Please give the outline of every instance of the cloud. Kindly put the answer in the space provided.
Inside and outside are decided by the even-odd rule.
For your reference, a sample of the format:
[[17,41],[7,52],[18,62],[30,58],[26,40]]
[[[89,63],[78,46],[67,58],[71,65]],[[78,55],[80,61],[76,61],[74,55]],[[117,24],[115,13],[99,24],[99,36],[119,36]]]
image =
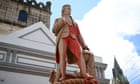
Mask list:
[[[132,35],[139,34],[140,30],[140,10],[139,12],[140,6],[140,1],[138,0],[101,0],[97,5],[97,6],[92,9],[84,16],[83,20],[79,21],[77,21],[79,25],[80,29],[81,32],[84,38],[84,39],[91,50],[95,55],[100,56],[103,58],[103,62],[108,64],[108,66],[106,72],[106,77],[108,78],[112,78],[112,72],[114,55],[117,59],[117,60],[124,72],[124,74],[128,76],[129,80],[131,80],[136,77],[132,74],[132,71],[135,75],[136,74],[135,71],[140,70],[140,57],[139,57],[135,47],[133,43],[128,40],[127,41],[124,37],[128,35]],[[139,73],[140,75],[140,72],[136,72]],[[131,69],[133,68],[134,70]]]

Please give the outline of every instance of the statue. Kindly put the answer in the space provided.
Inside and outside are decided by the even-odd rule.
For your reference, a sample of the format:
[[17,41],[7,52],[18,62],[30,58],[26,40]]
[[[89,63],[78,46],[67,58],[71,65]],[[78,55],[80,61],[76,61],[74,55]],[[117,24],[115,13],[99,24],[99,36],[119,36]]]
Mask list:
[[[92,79],[96,78],[95,73],[90,72],[93,71],[89,69],[92,64],[91,65],[89,64],[94,62],[92,61],[94,60],[88,61],[90,60],[90,57],[94,58],[91,56],[87,56],[86,55],[90,54],[91,55],[90,53],[86,53],[90,50],[89,49],[85,43],[81,34],[77,23],[75,22],[74,21],[71,15],[71,8],[69,4],[65,4],[62,8],[62,17],[56,19],[54,24],[53,27],[53,33],[55,34],[56,38],[56,63],[59,64],[59,65],[56,72],[52,71],[51,74],[55,74],[55,80],[51,80],[49,81],[53,81],[54,84],[56,84],[56,82],[65,80],[68,76],[65,76],[68,75],[65,71],[66,71],[66,57],[69,64],[73,64],[77,63],[79,68],[80,68],[80,73],[76,72],[75,71],[76,75],[72,75],[70,74],[69,76],[74,77],[72,78],[80,76],[82,78],[88,79]],[[88,62],[87,63],[87,64],[85,64],[87,60]],[[50,76],[54,77],[53,75]],[[88,66],[86,65],[90,65],[89,66]],[[85,55],[86,57],[84,57]],[[93,84],[95,84],[94,82]],[[88,51],[85,51],[86,50]],[[83,52],[84,51],[86,52]]]

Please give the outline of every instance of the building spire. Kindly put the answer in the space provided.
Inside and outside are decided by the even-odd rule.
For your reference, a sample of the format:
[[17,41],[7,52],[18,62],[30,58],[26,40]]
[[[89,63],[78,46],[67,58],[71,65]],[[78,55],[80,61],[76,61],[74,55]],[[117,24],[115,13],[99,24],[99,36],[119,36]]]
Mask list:
[[113,79],[112,84],[129,84],[129,83],[128,79],[124,76],[123,72],[118,63],[115,57],[114,58],[114,68],[112,70],[113,75]]

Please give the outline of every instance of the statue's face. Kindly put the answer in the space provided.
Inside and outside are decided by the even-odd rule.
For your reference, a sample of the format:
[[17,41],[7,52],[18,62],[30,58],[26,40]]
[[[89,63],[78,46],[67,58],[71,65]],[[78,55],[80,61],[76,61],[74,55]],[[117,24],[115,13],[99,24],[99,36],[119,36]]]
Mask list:
[[64,8],[64,15],[71,15],[71,8],[67,6]]

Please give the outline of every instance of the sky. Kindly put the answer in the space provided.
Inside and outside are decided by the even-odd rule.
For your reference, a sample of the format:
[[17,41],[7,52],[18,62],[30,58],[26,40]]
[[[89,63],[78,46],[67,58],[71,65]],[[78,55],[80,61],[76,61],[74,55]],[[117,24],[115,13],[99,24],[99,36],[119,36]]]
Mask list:
[[[112,70],[115,56],[117,60],[124,73],[124,74],[128,79],[130,83],[131,84],[139,84],[140,82],[140,41],[139,43],[140,35],[140,10],[139,12],[140,6],[140,0],[50,0],[52,3],[51,9],[52,13],[51,17],[51,21],[50,23],[52,28],[53,23],[55,19],[56,18],[61,16],[61,8],[63,4],[67,3],[71,4],[72,8],[72,16],[78,24],[83,37],[86,43],[94,54],[94,55],[99,56],[103,58],[103,63],[104,63],[108,64],[107,68],[105,72],[105,77],[111,79],[112,77]],[[45,2],[49,0],[47,0],[36,0],[39,2]]]

